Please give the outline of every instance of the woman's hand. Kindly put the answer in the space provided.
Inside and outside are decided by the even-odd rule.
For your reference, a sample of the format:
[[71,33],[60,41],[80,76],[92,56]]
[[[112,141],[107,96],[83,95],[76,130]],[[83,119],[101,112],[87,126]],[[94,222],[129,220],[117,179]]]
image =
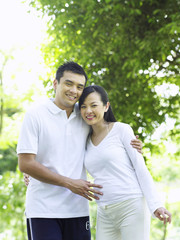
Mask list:
[[23,173],[24,178],[24,182],[27,187],[29,184],[30,178],[29,180],[29,175],[25,173]]
[[165,225],[167,222],[171,223],[171,213],[169,211],[162,207],[161,207],[157,209],[154,213],[155,216],[159,219],[164,222]]

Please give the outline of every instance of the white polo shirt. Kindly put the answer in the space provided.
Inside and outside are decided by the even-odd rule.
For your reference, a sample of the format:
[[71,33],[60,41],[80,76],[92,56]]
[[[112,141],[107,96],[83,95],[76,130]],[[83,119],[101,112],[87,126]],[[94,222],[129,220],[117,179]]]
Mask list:
[[[25,115],[20,134],[17,149],[17,154],[22,153],[31,153],[36,154],[36,160],[48,168],[52,171],[64,176],[74,179],[86,179],[86,172],[83,164],[84,158],[86,138],[89,132],[89,128],[82,119],[77,104],[69,118],[67,118],[66,111],[59,108],[54,104],[52,100],[48,99],[43,103],[32,107]],[[31,177],[30,183],[27,189],[26,202],[26,216],[29,218],[39,217],[44,218],[67,218],[87,216],[89,215],[88,202],[85,198],[71,192],[70,190],[63,187],[53,185],[41,182]]]

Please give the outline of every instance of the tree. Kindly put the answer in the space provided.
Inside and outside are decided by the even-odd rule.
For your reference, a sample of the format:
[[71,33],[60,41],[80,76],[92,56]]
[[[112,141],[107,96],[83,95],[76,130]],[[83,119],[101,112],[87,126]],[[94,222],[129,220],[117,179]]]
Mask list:
[[[19,133],[20,126],[24,115],[24,111],[33,99],[32,100],[32,96],[37,97],[37,93],[36,86],[32,86],[29,90],[18,96],[18,93],[16,84],[12,84],[16,74],[15,72],[11,73],[9,78],[6,78],[4,72],[8,68],[8,64],[13,57],[10,53],[8,54],[0,51],[0,56],[2,59],[0,62],[1,66],[0,75],[0,91],[1,89],[0,95],[1,103],[0,114],[1,115],[0,122],[1,129],[0,136],[0,217],[1,221],[0,228],[0,239],[5,240],[9,239],[14,240],[26,240],[26,228],[24,211],[25,207],[25,195],[26,187],[23,180],[23,175],[17,169],[17,156],[16,149],[17,141]],[[6,79],[10,80],[11,84],[11,88],[7,87],[5,83]],[[16,64],[15,62],[12,63]]]
[[15,84],[13,84],[13,79],[15,76],[14,72],[10,77],[12,90],[11,92],[5,83],[6,80],[4,74],[8,67],[8,63],[14,60],[13,52],[15,48],[6,53],[0,49],[0,174],[6,171],[16,171],[17,163],[17,159],[16,148],[19,131],[20,126],[17,126],[22,122],[22,118],[24,113],[23,105],[28,102],[32,101],[32,97],[35,93],[35,87],[28,90],[24,95],[22,94],[17,97],[18,93],[17,88]]
[[[88,73],[90,83],[94,83],[102,85],[108,91],[113,108],[116,115],[117,119],[131,124],[136,132],[143,133],[142,139],[146,136],[152,134],[155,128],[165,121],[165,116],[168,115],[174,118],[178,118],[178,103],[179,95],[159,96],[154,87],[167,83],[171,88],[172,84],[179,85],[180,75],[179,65],[180,57],[179,32],[180,34],[180,5],[178,0],[165,0],[161,1],[151,0],[143,1],[132,0],[128,1],[110,0],[87,0],[81,1],[59,0],[32,0],[31,5],[42,11],[49,16],[49,44],[44,46],[43,51],[47,64],[54,70],[65,60],[74,60],[83,65]],[[49,78],[45,83],[49,84]]]
[[14,239],[25,240],[26,238],[26,229],[25,224],[24,209],[25,195],[26,187],[23,181],[22,172],[21,174],[18,170],[15,172],[6,171],[2,176],[0,174],[0,186],[1,184],[0,193],[0,216],[1,220],[0,231],[0,237],[2,240],[9,239],[16,240]]
[[[74,60],[81,64],[85,69],[88,74],[89,80],[89,84],[93,83],[102,85],[108,91],[112,107],[118,120],[131,124],[135,132],[140,134],[142,139],[146,142],[146,153],[147,163],[150,170],[154,166],[153,163],[148,161],[148,154],[153,155],[157,161],[156,153],[158,157],[163,159],[163,152],[167,151],[163,144],[166,140],[176,142],[179,138],[179,115],[180,55],[180,4],[179,0],[99,0],[85,0],[81,1],[77,0],[30,0],[30,5],[34,7],[41,12],[48,16],[48,28],[49,38],[42,48],[43,53],[47,64],[51,69],[51,73],[56,71],[57,67],[66,60]],[[164,176],[167,176],[167,182],[172,183],[177,177],[178,170],[179,148],[171,158],[164,170],[162,177],[159,171],[155,178],[160,181]],[[153,143],[151,137],[155,129],[169,118],[175,119],[175,123],[173,129],[164,135],[162,141]],[[159,239],[165,239],[167,231],[167,229],[161,230],[155,235],[153,231],[153,237]],[[43,84],[48,87],[48,91],[52,93],[52,89],[49,90],[50,82],[48,75]],[[92,231],[94,235],[95,229],[94,219],[94,227]],[[173,163],[177,169],[171,167]],[[165,163],[157,159],[161,164]],[[156,224],[159,228],[160,223]]]
[[5,54],[1,49],[0,51],[0,62],[1,66],[0,75],[0,91],[1,95],[0,100],[0,135],[1,135],[3,127],[3,123],[4,111],[4,102],[3,95],[4,97],[3,81],[3,72],[6,65],[9,59],[13,59],[12,58],[11,54]]

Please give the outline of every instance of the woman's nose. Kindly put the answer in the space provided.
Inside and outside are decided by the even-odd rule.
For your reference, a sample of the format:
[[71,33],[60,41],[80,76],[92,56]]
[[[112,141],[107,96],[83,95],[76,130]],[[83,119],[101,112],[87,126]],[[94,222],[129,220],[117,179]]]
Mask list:
[[87,107],[86,110],[87,113],[91,113],[92,111],[91,107]]

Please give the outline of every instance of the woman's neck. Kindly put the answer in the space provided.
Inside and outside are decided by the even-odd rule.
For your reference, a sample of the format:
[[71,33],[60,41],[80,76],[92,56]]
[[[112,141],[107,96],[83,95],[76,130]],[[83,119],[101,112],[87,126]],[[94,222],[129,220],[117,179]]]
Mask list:
[[92,143],[96,146],[106,137],[112,128],[114,123],[108,122],[104,122],[103,124],[101,123],[102,124],[97,124],[92,126],[92,130],[91,139]]
[[107,122],[104,121],[103,123],[96,124],[92,126],[92,133],[94,136],[98,135],[103,132],[106,131],[108,131],[109,125],[111,123]]

